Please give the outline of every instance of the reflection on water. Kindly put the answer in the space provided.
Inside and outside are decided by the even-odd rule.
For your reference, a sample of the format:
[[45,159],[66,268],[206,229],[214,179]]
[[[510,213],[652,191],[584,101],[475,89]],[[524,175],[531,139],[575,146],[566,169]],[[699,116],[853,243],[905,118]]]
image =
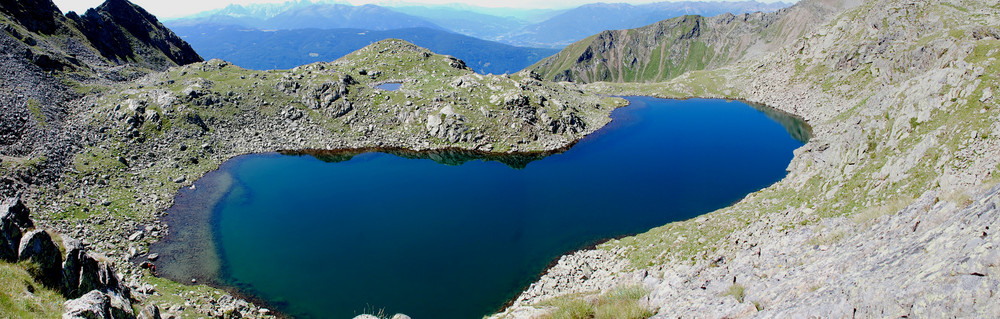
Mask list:
[[794,115],[762,104],[754,103],[746,103],[751,107],[763,113],[772,120],[782,125],[790,135],[791,137],[800,142],[805,143],[812,138],[812,129],[810,125],[805,122],[802,118]]
[[553,154],[561,153],[566,149],[546,152],[516,153],[492,153],[472,150],[456,149],[449,149],[422,151],[417,151],[394,148],[390,149],[382,148],[366,148],[365,149],[319,150],[279,151],[282,155],[308,155],[328,163],[335,163],[348,161],[358,155],[375,152],[389,154],[408,159],[429,159],[440,164],[452,166],[458,166],[471,161],[489,161],[498,162],[514,169],[522,169],[532,162],[540,160]]

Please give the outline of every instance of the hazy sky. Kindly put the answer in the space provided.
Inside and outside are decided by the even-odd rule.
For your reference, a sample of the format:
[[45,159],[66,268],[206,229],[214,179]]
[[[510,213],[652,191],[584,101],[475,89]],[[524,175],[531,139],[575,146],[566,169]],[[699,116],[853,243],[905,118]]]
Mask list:
[[[635,4],[643,3],[660,2],[665,0],[549,0],[545,1],[533,0],[414,0],[400,1],[396,0],[347,0],[340,3],[346,2],[357,5],[370,3],[388,5],[403,3],[414,4],[436,4],[461,3],[485,7],[545,8],[563,8],[572,7],[588,3],[601,2],[608,2],[619,3],[623,2]],[[130,0],[160,18],[168,18],[184,16],[204,11],[222,8],[229,4],[272,3],[286,2],[288,0],[172,0],[168,1],[160,0]],[[53,0],[63,12],[74,11],[81,13],[90,8],[100,5],[105,0]],[[775,2],[781,0],[756,0],[760,2]],[[795,0],[784,0],[788,2],[795,2]],[[736,1],[734,0],[721,0],[725,1]]]

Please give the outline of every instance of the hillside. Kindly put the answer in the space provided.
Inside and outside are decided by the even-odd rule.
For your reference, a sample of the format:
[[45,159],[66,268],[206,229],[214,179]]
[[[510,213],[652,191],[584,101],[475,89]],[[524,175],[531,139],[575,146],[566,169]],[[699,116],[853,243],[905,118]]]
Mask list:
[[253,30],[232,26],[214,26],[200,25],[191,27],[174,27],[174,31],[207,58],[216,58],[228,61],[245,68],[262,70],[267,69],[287,69],[319,61],[331,61],[370,44],[385,39],[401,39],[442,54],[452,55],[465,61],[470,68],[482,74],[493,74],[514,73],[554,53],[558,50],[516,47],[466,36],[436,29],[422,28],[412,28],[381,31],[354,29],[306,29],[269,31]]
[[[804,1],[795,6],[840,5],[844,8],[799,34],[782,31],[778,36],[793,39],[776,48],[710,70],[690,71],[663,83],[636,84],[598,83],[587,85],[591,91],[609,94],[641,94],[680,98],[692,96],[730,98],[762,103],[803,116],[812,125],[814,137],[795,154],[786,179],[727,208],[687,221],[669,224],[636,236],[617,240],[563,258],[499,317],[525,317],[547,313],[560,315],[601,311],[600,300],[615,300],[610,292],[637,291],[634,301],[657,313],[656,317],[696,316],[725,317],[988,317],[995,313],[1000,260],[995,250],[1000,241],[995,230],[1000,206],[1000,109],[993,93],[1000,85],[996,70],[1000,67],[1000,33],[997,28],[1000,9],[996,1],[928,1],[875,0],[856,3]],[[714,44],[706,48],[721,53],[731,48]]]
[[711,17],[688,15],[661,21],[635,29],[604,31],[572,44],[557,54],[528,67],[547,79],[556,81],[593,82],[658,82],[671,79],[688,71],[716,68],[739,60],[744,57],[750,57],[771,51],[795,40],[807,30],[824,21],[841,8],[838,2],[806,2],[770,13],[724,14]]
[[506,43],[525,46],[560,48],[606,30],[616,30],[634,28],[646,25],[670,18],[687,15],[713,16],[725,13],[740,14],[752,12],[771,12],[788,6],[788,4],[777,2],[768,4],[752,1],[729,2],[673,1],[636,5],[621,3],[600,3],[588,4],[568,10],[541,22],[530,25],[504,35],[499,40]]

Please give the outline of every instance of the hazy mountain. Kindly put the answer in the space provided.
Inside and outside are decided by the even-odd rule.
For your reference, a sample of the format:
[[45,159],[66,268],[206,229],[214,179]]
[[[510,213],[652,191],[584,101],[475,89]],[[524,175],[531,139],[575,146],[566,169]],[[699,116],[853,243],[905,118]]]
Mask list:
[[176,19],[165,23],[172,28],[183,26],[210,25],[236,25],[251,28],[284,30],[310,28],[330,29],[339,28],[357,28],[375,30],[384,30],[419,27],[436,28],[440,27],[425,19],[374,5],[351,6],[353,5],[315,3],[300,1],[281,4],[240,6],[232,5],[220,10],[195,15],[188,18]]
[[403,13],[423,18],[430,21],[439,26],[457,33],[484,39],[493,40],[511,32],[511,30],[518,30],[530,24],[530,22],[513,17],[506,17],[470,11],[462,9],[444,6],[409,6],[405,7],[394,7],[390,9]]
[[388,38],[402,39],[443,54],[452,55],[465,61],[469,67],[480,73],[513,73],[557,52],[553,49],[526,48],[512,46],[430,28],[413,28],[379,31],[356,29],[307,29],[266,31],[230,26],[215,26],[202,25],[191,27],[175,27],[174,31],[188,42],[206,58],[219,58],[249,69],[288,69],[301,65],[321,61],[331,61],[370,44]]
[[417,7],[423,7],[432,9],[439,9],[456,11],[462,11],[491,16],[509,18],[524,21],[529,24],[539,23],[546,20],[567,10],[568,9],[542,9],[520,8],[498,7],[485,7],[461,3],[454,3],[450,4],[432,5],[415,4],[383,5],[394,9],[400,8]]
[[542,22],[525,27],[498,40],[505,43],[537,47],[562,47],[602,31],[634,28],[654,23],[658,21],[685,15],[699,15],[708,17],[726,13],[738,14],[758,11],[771,12],[791,5],[779,2],[769,4],[752,1],[738,2],[707,2],[687,1],[685,2],[663,2],[641,5],[632,5],[621,3],[599,3],[584,5],[564,12]]

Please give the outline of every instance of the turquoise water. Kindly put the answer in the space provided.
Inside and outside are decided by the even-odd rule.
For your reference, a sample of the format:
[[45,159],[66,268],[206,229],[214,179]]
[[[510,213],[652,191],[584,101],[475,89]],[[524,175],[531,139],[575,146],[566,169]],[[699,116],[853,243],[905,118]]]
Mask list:
[[192,278],[243,292],[290,316],[310,318],[347,318],[365,312],[405,313],[415,318],[478,318],[496,310],[526,287],[558,256],[604,239],[641,232],[670,222],[687,219],[726,206],[783,178],[794,149],[802,145],[810,131],[801,121],[778,112],[732,101],[697,99],[679,101],[630,96],[631,106],[614,111],[612,123],[562,153],[550,155],[489,156],[468,152],[341,152],[315,156],[268,154],[242,156],[229,161],[178,195],[167,217],[172,234],[150,249],[162,255],[158,266],[162,275],[185,283]]

